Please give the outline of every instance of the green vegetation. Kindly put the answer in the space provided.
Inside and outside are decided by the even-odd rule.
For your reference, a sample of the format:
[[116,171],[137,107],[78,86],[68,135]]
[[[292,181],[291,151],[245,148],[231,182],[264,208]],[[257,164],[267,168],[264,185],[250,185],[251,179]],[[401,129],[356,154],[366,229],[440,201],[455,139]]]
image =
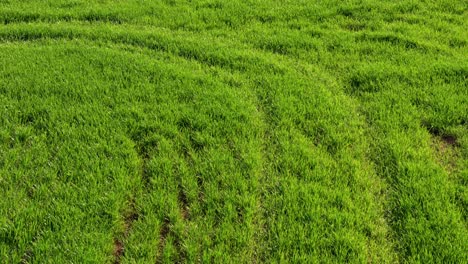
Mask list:
[[0,263],[338,263],[467,263],[468,255],[468,4],[461,0],[442,0],[256,1],[113,0],[36,1],[5,0],[0,3]]

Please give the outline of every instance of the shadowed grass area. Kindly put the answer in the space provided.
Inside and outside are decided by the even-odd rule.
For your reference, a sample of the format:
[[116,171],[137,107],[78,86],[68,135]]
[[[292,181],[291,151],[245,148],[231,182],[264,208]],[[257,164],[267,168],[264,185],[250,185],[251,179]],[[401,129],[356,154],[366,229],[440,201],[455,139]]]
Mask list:
[[468,90],[467,5],[462,1],[329,1],[324,3],[305,1],[76,1],[5,1],[0,4],[0,189],[0,258],[7,263],[77,262],[82,263],[192,263],[196,262],[247,263],[317,262],[426,263],[438,262],[461,263],[467,260]]

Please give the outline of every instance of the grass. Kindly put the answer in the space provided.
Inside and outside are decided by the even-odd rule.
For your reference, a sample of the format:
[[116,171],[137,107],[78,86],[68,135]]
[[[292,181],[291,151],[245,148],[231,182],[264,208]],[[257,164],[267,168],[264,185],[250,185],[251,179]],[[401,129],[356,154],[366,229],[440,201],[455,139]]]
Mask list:
[[154,1],[20,1],[10,0],[0,2],[0,215],[0,263],[236,263],[339,263],[465,263],[468,258],[467,210],[468,206],[468,7],[464,1],[272,1],[188,1],[176,0]]

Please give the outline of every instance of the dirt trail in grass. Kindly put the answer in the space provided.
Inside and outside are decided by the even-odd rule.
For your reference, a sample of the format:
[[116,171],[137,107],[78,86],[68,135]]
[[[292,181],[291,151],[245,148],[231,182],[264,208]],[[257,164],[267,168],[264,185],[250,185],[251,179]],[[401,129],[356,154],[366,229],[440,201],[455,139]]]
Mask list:
[[136,201],[132,199],[129,203],[128,208],[124,209],[125,211],[124,216],[123,214],[124,222],[124,230],[122,235],[120,238],[116,237],[114,237],[114,248],[113,253],[114,261],[113,263],[117,264],[121,264],[121,259],[125,252],[125,241],[126,239],[129,235],[132,229],[133,223],[139,219],[139,215],[136,208]]
[[157,259],[156,263],[163,263],[163,255],[164,249],[166,242],[168,236],[170,231],[170,226],[169,228],[170,223],[169,220],[167,220],[165,219],[161,228],[160,233],[158,245],[157,254],[159,256],[161,256]]

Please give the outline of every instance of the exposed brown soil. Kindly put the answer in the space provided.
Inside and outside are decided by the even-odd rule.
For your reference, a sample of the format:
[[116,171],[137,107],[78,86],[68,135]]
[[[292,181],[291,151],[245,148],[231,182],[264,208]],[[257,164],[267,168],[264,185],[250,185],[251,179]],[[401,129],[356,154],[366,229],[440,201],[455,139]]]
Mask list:
[[433,137],[438,138],[442,141],[448,146],[457,146],[458,144],[456,135],[450,134],[436,127],[433,127],[426,124],[424,124],[428,131]]
[[[137,219],[138,221],[139,216],[136,209],[135,201],[133,198],[130,202],[129,209],[124,216],[124,232],[123,236],[124,238],[128,237],[129,234],[131,230],[133,224]],[[114,259],[114,264],[118,264],[121,262],[121,258],[123,255],[125,250],[123,241],[122,240],[115,237],[114,240],[114,249],[113,253]]]
[[24,254],[21,259],[21,264],[31,263],[33,256],[34,255],[31,249],[28,249]]
[[169,234],[170,230],[169,223],[170,225],[169,219],[165,218],[163,224],[161,228],[159,240],[158,249],[158,254],[159,258],[158,258],[156,263],[162,263],[162,256],[166,242],[166,240]]
[[199,175],[197,175],[197,185],[199,190],[198,193],[198,199],[200,203],[203,203],[205,199],[204,190],[204,183],[203,178]]
[[189,205],[187,197],[181,186],[179,186],[179,193],[178,198],[180,204],[181,204],[180,208],[181,206],[180,212],[181,210],[181,216],[183,220],[188,220],[189,216]]
[[114,252],[113,250],[114,262],[112,263],[117,264],[121,263],[121,258],[124,252],[124,249],[123,242],[118,239],[114,239]]
[[453,135],[442,135],[441,138],[441,140],[447,144],[447,145],[452,146],[456,146],[457,144],[457,138]]
[[458,145],[457,138],[452,135],[442,135],[440,136],[433,136],[431,145],[434,151],[434,158],[440,165],[444,167],[446,171],[450,174],[456,169],[458,156],[456,148]]

